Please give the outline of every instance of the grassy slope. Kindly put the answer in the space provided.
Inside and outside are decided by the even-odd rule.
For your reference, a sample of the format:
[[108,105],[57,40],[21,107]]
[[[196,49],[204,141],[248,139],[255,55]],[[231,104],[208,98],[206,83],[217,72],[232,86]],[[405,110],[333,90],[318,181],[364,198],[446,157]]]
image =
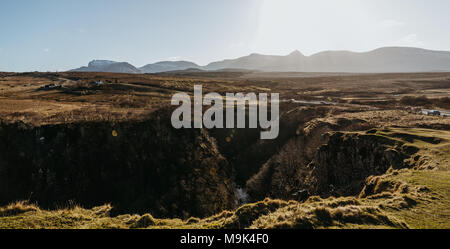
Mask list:
[[[412,198],[415,203],[407,208],[397,207],[385,207],[386,213],[406,222],[410,228],[422,228],[426,229],[430,228],[450,228],[450,132],[425,129],[397,129],[393,128],[386,131],[379,131],[377,135],[393,138],[401,142],[406,146],[416,146],[420,151],[410,159],[412,165],[416,165],[413,169],[394,171],[380,177],[385,181],[401,183],[408,187],[407,195]],[[397,197],[395,194],[386,198],[375,199],[369,198],[363,199],[370,205],[382,205]]]
[[418,148],[418,152],[405,162],[416,166],[412,169],[390,170],[383,176],[369,177],[366,182],[366,186],[358,197],[349,197],[322,199],[318,197],[312,197],[303,203],[267,199],[263,201],[245,205],[234,211],[225,211],[217,215],[203,219],[191,218],[185,221],[178,219],[156,219],[149,215],[123,215],[115,217],[109,217],[110,205],[89,209],[75,207],[52,211],[40,210],[38,207],[21,202],[0,209],[0,228],[46,228],[50,229],[71,228],[198,228],[401,228],[450,228],[450,131],[441,131],[421,129],[409,129],[391,128],[377,131],[373,136],[383,136],[396,141],[402,146],[412,146]]
[[426,186],[429,190],[426,194],[414,199],[418,202],[415,206],[408,209],[391,209],[386,212],[403,220],[408,224],[410,228],[419,229],[450,229],[450,171],[407,171],[396,176],[396,179],[406,182],[411,186]]

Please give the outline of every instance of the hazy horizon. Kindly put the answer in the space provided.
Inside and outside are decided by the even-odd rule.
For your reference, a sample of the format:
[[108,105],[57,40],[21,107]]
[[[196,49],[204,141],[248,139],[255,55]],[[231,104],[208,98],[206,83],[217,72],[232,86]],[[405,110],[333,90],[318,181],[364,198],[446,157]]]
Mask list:
[[[140,68],[149,65],[161,62],[182,62],[180,61],[190,62],[194,63],[201,67],[206,67],[210,64],[229,60],[235,60],[246,57],[253,54],[257,54],[265,56],[287,56],[290,54],[298,51],[307,57],[311,57],[319,54],[325,52],[341,52],[362,53],[366,53],[385,48],[405,48],[422,49],[431,51],[444,52],[450,52],[450,50],[432,50],[424,48],[418,47],[387,46],[385,47],[380,47],[365,51],[338,50],[327,50],[319,51],[309,55],[303,53],[301,50],[297,49],[287,54],[266,54],[255,52],[248,54],[243,55],[232,58],[223,58],[216,61],[211,61],[204,64],[199,63],[186,59],[173,59],[169,58],[158,61],[154,61],[141,65],[137,65],[133,64],[128,61],[121,61],[109,59],[101,58],[92,58],[87,61],[83,64],[74,67],[83,67],[88,65],[88,63],[95,61],[109,61],[119,63],[129,63],[137,68]],[[57,70],[38,70],[16,71],[2,71],[0,68],[0,72],[30,72],[34,71],[41,72],[59,72],[69,71],[77,68],[69,68],[71,69]]]
[[217,1],[151,1],[137,0],[131,1],[103,0],[58,1],[54,0],[32,1],[20,0],[1,4],[0,26],[2,30],[0,41],[0,71],[63,71],[79,67],[94,59],[125,61],[137,66],[160,61],[186,60],[202,65],[217,61],[241,57],[253,53],[273,55],[285,55],[297,50],[308,56],[323,51],[344,50],[358,52],[366,52],[382,47],[401,46],[450,51],[450,33],[444,32],[450,24],[450,18],[447,14],[450,2],[442,0],[432,1],[417,0],[377,1],[373,0],[363,1],[351,0],[335,1],[331,0],[309,1],[281,0]]

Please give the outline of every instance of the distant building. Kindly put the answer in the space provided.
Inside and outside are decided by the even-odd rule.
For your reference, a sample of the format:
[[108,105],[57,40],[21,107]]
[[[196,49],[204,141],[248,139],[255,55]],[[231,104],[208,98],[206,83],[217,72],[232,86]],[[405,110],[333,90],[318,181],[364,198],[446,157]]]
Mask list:
[[441,112],[436,110],[430,110],[428,113],[428,115],[432,115],[439,116],[441,115]]
[[104,84],[104,82],[100,80],[98,81],[88,83],[92,86],[100,86]]
[[91,85],[96,86],[100,86],[104,84],[103,81],[99,80],[100,81],[91,82]]
[[441,116],[441,112],[437,110],[423,110],[420,112],[424,115],[440,116]]
[[52,84],[45,85],[43,88],[43,89],[48,90],[52,89],[61,88],[61,86],[57,86],[57,85],[52,83]]

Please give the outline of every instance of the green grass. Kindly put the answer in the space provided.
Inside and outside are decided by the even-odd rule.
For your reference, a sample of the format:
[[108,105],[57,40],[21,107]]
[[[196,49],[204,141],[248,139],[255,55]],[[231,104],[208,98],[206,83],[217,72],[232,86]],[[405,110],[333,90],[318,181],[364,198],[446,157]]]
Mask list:
[[370,205],[384,205],[387,213],[406,222],[410,228],[423,229],[450,229],[450,131],[409,128],[391,128],[377,131],[376,135],[394,139],[406,146],[414,146],[420,150],[408,159],[411,164],[416,166],[409,170],[392,171],[382,177],[384,182],[392,182],[401,183],[408,187],[408,196],[416,202],[412,207],[404,208],[385,205],[401,195],[400,193],[394,193],[386,194],[390,190],[384,192],[385,198],[381,198],[374,200],[365,200]]
[[426,171],[415,170],[411,171],[404,171],[393,177],[398,181],[404,181],[409,185],[422,190],[412,195],[417,204],[410,208],[397,209],[387,208],[385,211],[393,216],[403,220],[408,224],[410,228],[419,229],[450,229],[450,172],[437,170],[431,171]]

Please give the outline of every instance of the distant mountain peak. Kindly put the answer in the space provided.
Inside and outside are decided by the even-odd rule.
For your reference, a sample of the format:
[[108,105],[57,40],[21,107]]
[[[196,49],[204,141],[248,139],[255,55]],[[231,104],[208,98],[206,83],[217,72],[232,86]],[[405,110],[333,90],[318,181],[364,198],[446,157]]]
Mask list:
[[89,62],[88,66],[72,70],[70,71],[81,72],[102,72],[123,73],[137,74],[141,73],[139,69],[138,69],[132,65],[126,62],[118,62],[107,60],[94,60],[90,62]]
[[162,61],[160,62],[155,63],[151,64],[148,64],[140,68],[139,69],[144,73],[155,73],[173,71],[181,71],[183,70],[196,68],[200,69],[201,67],[196,64],[192,62],[186,61]]
[[292,52],[287,56],[289,56],[293,57],[294,56],[301,57],[305,56],[298,50],[296,50]]
[[450,71],[450,52],[442,51],[435,51],[417,48],[403,47],[386,47],[367,52],[337,51],[325,51],[314,54],[310,56],[304,56],[300,51],[295,51],[285,56],[261,55],[253,54],[235,59],[211,63],[205,69],[215,70],[219,70],[223,68],[231,68],[253,70],[284,72],[282,71],[303,72],[335,72],[358,73],[413,72]]
[[285,56],[270,55],[266,55],[255,53],[235,59],[229,59],[211,63],[205,66],[200,66],[192,62],[186,61],[163,61],[151,64],[138,68],[126,62],[117,62],[106,60],[94,60],[90,62],[88,66],[72,70],[73,71],[90,72],[109,72],[132,73],[153,73],[201,69],[202,70],[222,70],[231,68],[241,70],[275,71],[280,72],[286,71],[295,72],[341,72],[356,73],[401,72],[417,72],[450,71],[450,51],[437,51],[418,48],[406,47],[384,47],[366,52],[336,51],[326,51],[317,53],[310,56],[304,56],[300,51],[296,50]]
[[89,62],[88,67],[100,67],[110,65],[116,63],[117,63],[117,62],[109,60],[93,60]]
[[248,56],[252,57],[256,57],[265,56],[265,55],[258,53],[252,53]]

